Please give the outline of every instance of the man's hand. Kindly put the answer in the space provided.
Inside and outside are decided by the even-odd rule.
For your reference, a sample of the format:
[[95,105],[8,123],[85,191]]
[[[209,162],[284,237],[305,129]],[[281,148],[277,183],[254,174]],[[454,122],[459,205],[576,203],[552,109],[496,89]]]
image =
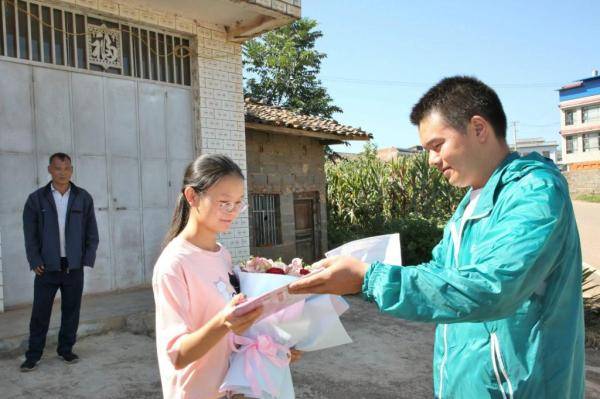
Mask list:
[[43,265],[41,265],[33,269],[33,270],[36,275],[40,276],[44,273],[45,269]]
[[363,280],[369,265],[356,258],[348,256],[335,256],[335,257],[324,259],[314,264],[312,268],[326,268],[324,270],[304,278],[289,285],[289,292],[293,294],[306,294],[310,293],[321,294],[332,294],[339,295],[352,294],[360,292],[362,288]]

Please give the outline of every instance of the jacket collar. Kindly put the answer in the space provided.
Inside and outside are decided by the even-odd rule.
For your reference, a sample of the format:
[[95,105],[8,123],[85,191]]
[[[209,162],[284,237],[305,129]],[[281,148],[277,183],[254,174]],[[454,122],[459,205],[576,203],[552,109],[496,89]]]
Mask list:
[[[495,170],[484,186],[481,192],[476,206],[471,218],[477,218],[482,217],[491,212],[495,201],[497,188],[502,182],[502,177],[509,164],[515,160],[520,158],[519,154],[515,152],[510,152],[504,159]],[[470,200],[470,196],[473,189],[470,188],[458,206],[451,220],[454,221],[462,218],[466,207]]]
[[[51,205],[55,213],[57,213],[56,205],[52,193],[52,182],[49,182],[44,188],[43,192],[46,198]],[[74,201],[80,190],[74,183],[70,182],[70,191],[68,203],[67,208],[67,214],[68,214]]]

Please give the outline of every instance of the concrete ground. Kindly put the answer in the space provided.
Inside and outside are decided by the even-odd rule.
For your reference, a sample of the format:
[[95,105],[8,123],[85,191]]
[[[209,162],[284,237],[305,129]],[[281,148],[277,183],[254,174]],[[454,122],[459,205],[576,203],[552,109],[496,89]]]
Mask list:
[[[111,331],[124,330],[136,333],[146,333],[154,328],[154,306],[152,290],[144,288],[98,295],[83,296],[78,334],[79,338],[106,333]],[[12,357],[25,352],[27,343],[31,306],[23,306],[0,314],[0,358]],[[46,351],[52,352],[56,346],[57,338],[60,325],[60,302],[56,301],[54,305],[47,340]]]
[[118,332],[85,338],[76,345],[75,351],[82,359],[79,363],[69,366],[59,359],[50,347],[35,371],[22,374],[18,369],[20,358],[7,359],[0,361],[0,397],[7,399],[52,399],[56,398],[75,399],[135,399],[162,399],[159,374],[156,359],[154,341],[151,337],[123,332]]
[[[355,399],[432,398],[431,359],[433,340],[433,325],[407,322],[379,314],[373,305],[356,298],[349,298],[351,309],[343,318],[344,324],[354,340],[353,344],[318,352],[305,354],[303,359],[292,367],[296,390],[296,397],[300,399]],[[0,396],[4,399],[92,399],[161,398],[160,383],[156,361],[154,338],[150,337],[151,331],[135,335],[128,331],[127,323],[123,323],[125,330],[82,338],[75,349],[82,359],[77,365],[66,365],[55,356],[53,346],[48,348],[37,370],[29,373],[21,373],[17,370],[22,357],[6,357],[0,361]],[[586,398],[600,398],[600,352],[588,350],[586,359],[588,376]],[[129,293],[138,299],[145,293]]]
[[596,203],[580,201],[573,201],[574,208],[581,242],[583,258],[584,263],[593,266],[600,271],[600,240],[598,239],[600,236],[600,203]]
[[596,286],[596,288],[587,290],[584,294],[585,296],[600,295],[600,240],[597,238],[600,237],[600,203],[596,203],[580,201],[573,201],[574,210],[577,222],[580,237],[584,267],[596,270],[588,286]]

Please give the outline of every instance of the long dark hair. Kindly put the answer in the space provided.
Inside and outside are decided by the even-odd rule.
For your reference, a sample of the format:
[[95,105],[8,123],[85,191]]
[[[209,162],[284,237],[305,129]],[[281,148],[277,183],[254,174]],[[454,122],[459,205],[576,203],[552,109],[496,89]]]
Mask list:
[[244,177],[240,168],[235,162],[225,155],[212,154],[201,156],[187,166],[183,180],[182,187],[177,200],[177,204],[174,212],[169,230],[164,240],[163,246],[165,246],[183,230],[188,220],[190,212],[190,206],[185,198],[184,191],[186,187],[191,187],[199,194],[206,191],[217,183],[224,177],[230,175],[240,177],[243,181]]

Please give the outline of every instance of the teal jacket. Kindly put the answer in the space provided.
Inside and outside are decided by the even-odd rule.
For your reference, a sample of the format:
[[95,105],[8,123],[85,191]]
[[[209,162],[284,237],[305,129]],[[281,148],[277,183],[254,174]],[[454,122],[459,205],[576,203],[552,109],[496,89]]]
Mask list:
[[434,352],[434,389],[436,398],[584,398],[584,330],[582,296],[582,263],[579,237],[566,181],[553,163],[535,153],[522,157],[512,152],[499,166],[483,188],[475,209],[460,232],[461,219],[470,197],[468,192],[445,228],[442,241],[434,248],[431,261],[417,266],[402,267],[377,263],[371,265],[364,280],[363,293],[366,299],[376,302],[381,311],[405,319],[437,323]]

